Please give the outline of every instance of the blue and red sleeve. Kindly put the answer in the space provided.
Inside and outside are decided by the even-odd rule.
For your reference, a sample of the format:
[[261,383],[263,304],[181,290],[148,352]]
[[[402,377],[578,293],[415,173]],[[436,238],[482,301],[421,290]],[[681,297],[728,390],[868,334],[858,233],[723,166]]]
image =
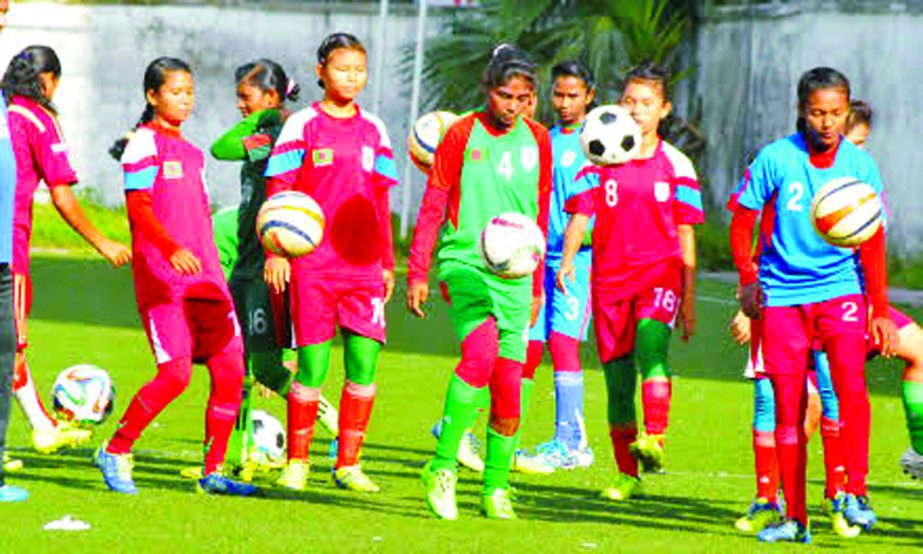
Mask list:
[[872,317],[890,317],[887,285],[886,244],[884,227],[880,227],[873,236],[859,247],[859,253],[860,263],[865,281],[866,294],[872,310]]
[[[551,193],[553,185],[553,156],[550,135],[545,127],[529,119],[523,119],[529,126],[537,143],[539,152],[538,212],[537,223],[541,230],[547,245]],[[533,298],[539,298],[544,293],[544,274],[545,264],[541,263],[533,275]]]

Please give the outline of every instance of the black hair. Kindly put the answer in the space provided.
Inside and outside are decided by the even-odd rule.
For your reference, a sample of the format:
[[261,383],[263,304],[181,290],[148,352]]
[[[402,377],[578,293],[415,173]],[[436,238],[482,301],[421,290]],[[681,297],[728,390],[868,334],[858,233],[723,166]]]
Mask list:
[[846,76],[837,70],[829,67],[816,67],[802,74],[797,85],[798,107],[798,115],[796,127],[799,132],[804,133],[807,129],[807,123],[802,113],[807,104],[812,93],[818,90],[842,88],[846,91],[848,101],[850,93],[850,83]]
[[577,60],[566,60],[559,63],[552,67],[551,72],[552,82],[556,81],[559,77],[575,77],[581,79],[584,83],[587,90],[589,92],[595,89],[595,81],[592,71],[583,63]]
[[[322,66],[326,66],[331,53],[336,50],[342,48],[356,50],[366,54],[366,48],[359,39],[351,34],[343,32],[336,32],[327,36],[318,48],[317,53],[317,63]],[[321,88],[325,88],[322,80],[318,78],[318,84]]]
[[40,45],[31,45],[22,50],[12,58],[3,76],[0,86],[7,101],[11,101],[14,96],[19,96],[29,98],[55,114],[56,109],[44,92],[39,75],[51,72],[55,78],[59,78],[61,74],[61,64],[54,50],[48,46]]
[[516,46],[508,43],[501,43],[491,49],[488,64],[482,75],[481,84],[488,89],[504,85],[515,77],[522,77],[531,83],[534,88],[537,84],[537,73],[538,67],[531,57]]
[[281,101],[296,101],[300,91],[300,87],[288,78],[283,68],[274,61],[267,59],[259,59],[238,67],[235,71],[235,83],[240,84],[248,84],[255,87],[264,92],[276,91]]
[[666,68],[651,61],[646,61],[635,66],[628,71],[624,80],[625,86],[634,81],[646,81],[653,82],[659,85],[661,90],[662,96],[665,102],[670,102],[672,99],[672,93],[670,84],[672,77],[670,71]]
[[873,110],[869,103],[862,100],[854,100],[850,102],[850,112],[847,118],[846,129],[848,131],[859,125],[864,124],[871,128],[873,119]]
[[[192,75],[192,68],[185,62],[177,58],[167,57],[159,57],[148,64],[144,74],[143,85],[143,92],[146,101],[146,105],[142,114],[132,130],[133,131],[140,126],[153,120],[155,113],[154,107],[146,100],[148,91],[159,91],[166,81],[169,72],[180,71]],[[128,143],[131,132],[115,141],[109,150],[110,155],[117,160],[120,160]]]

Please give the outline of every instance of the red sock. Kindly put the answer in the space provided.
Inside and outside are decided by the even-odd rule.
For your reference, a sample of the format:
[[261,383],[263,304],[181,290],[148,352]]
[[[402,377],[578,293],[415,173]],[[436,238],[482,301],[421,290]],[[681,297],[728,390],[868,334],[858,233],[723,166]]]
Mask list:
[[344,385],[340,402],[339,423],[339,441],[336,468],[352,466],[358,463],[360,449],[366,435],[366,431],[374,401],[376,388],[374,384],[362,385],[347,381]]
[[830,498],[835,498],[836,494],[845,490],[846,480],[846,474],[842,441],[840,435],[838,422],[822,416],[820,426],[824,452],[824,460],[826,476],[825,497]]
[[537,368],[541,363],[544,351],[544,343],[541,341],[533,340],[528,342],[526,362],[523,368],[523,378],[528,379],[533,379]]
[[159,364],[157,375],[137,392],[120,421],[120,426],[115,435],[111,440],[106,450],[113,454],[125,454],[131,451],[133,444],[154,418],[174,399],[185,390],[191,376],[192,364],[190,359],[182,358]]
[[612,443],[615,460],[618,468],[621,473],[634,477],[638,477],[638,463],[634,456],[630,453],[629,446],[636,441],[638,432],[636,422],[622,425],[610,425],[610,438]]
[[670,380],[663,378],[645,380],[642,384],[642,400],[645,428],[647,435],[663,435],[668,425],[672,389]]
[[218,470],[224,462],[229,438],[232,431],[240,408],[244,375],[243,355],[240,349],[232,347],[208,359],[207,364],[211,379],[211,386],[206,415],[206,430],[205,443],[206,449],[204,469],[204,475],[208,475]]
[[776,448],[774,432],[759,431],[753,429],[753,445],[757,483],[757,497],[766,499],[774,503],[778,501],[779,472],[778,457]]
[[771,376],[774,391],[776,410],[776,428],[775,435],[781,479],[785,496],[788,517],[807,525],[806,502],[806,471],[807,459],[806,438],[804,432],[804,416],[806,408],[806,375],[802,372],[794,374],[775,375]]
[[854,335],[833,336],[825,345],[827,350],[835,392],[839,401],[840,425],[839,430],[847,475],[846,492],[859,496],[866,495],[866,481],[869,465],[869,443],[871,420],[870,405],[865,381],[864,364],[865,343]]
[[310,443],[313,436],[314,426],[317,416],[321,389],[306,387],[296,380],[292,384],[287,401],[287,427],[288,457],[289,461],[296,460],[307,461]]

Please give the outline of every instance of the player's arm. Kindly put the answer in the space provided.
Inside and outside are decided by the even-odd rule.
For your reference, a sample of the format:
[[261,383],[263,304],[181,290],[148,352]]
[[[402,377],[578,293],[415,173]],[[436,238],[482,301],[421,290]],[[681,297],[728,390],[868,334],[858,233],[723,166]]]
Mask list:
[[884,227],[881,227],[871,238],[859,247],[860,264],[865,278],[866,292],[871,308],[869,330],[875,344],[879,345],[882,355],[891,356],[895,354],[899,345],[897,329],[890,316],[887,289],[886,246]]
[[575,179],[581,192],[570,197],[565,203],[564,210],[571,214],[565,230],[561,265],[556,276],[556,287],[566,295],[566,281],[574,282],[576,275],[574,260],[584,241],[590,221],[596,210],[596,199],[598,191],[599,176],[593,166],[588,163],[578,173]]
[[677,229],[680,247],[683,260],[681,301],[680,312],[682,319],[682,340],[687,341],[695,334],[696,326],[695,294],[697,259],[694,226],[689,224],[680,224]]
[[271,109],[253,113],[239,122],[213,143],[210,150],[213,157],[219,160],[232,161],[244,160],[250,158],[249,152],[260,148],[271,149],[272,139],[266,134],[257,134],[257,130],[263,126],[271,124],[279,120],[280,115],[278,110]]
[[753,259],[753,236],[762,206],[776,193],[776,180],[773,176],[771,156],[762,151],[746,171],[743,177],[731,193],[727,207],[733,214],[730,229],[730,244],[732,256],[739,278],[739,301],[744,314],[752,319],[759,319],[764,297],[758,278],[758,268]]
[[421,318],[425,316],[422,307],[429,295],[428,276],[433,254],[439,235],[440,229],[446,218],[451,193],[459,188],[466,144],[472,127],[473,117],[452,126],[448,131],[436,150],[432,169],[428,178],[427,185],[416,221],[408,262],[408,289],[406,301],[408,309],[415,315]]
[[704,209],[700,187],[694,167],[689,159],[677,151],[677,155],[673,156],[675,193],[674,204],[674,216],[677,227],[677,235],[683,262],[680,303],[678,314],[680,327],[682,331],[681,338],[687,342],[695,333],[697,320],[695,298],[697,259],[694,226],[704,223]]
[[[538,145],[540,166],[538,189],[538,212],[537,223],[542,232],[547,246],[551,194],[553,185],[553,162],[551,140],[547,129],[528,119],[526,121],[535,136]],[[543,304],[544,288],[545,264],[541,262],[533,275],[533,298],[530,317],[530,326],[535,324]]]

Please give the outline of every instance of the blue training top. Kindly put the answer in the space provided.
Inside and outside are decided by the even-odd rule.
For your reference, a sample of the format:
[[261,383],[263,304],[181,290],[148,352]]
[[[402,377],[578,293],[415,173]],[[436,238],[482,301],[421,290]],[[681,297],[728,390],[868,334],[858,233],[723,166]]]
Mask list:
[[12,237],[16,175],[16,163],[8,124],[6,102],[4,98],[0,95],[0,263],[12,263]]
[[759,279],[766,295],[766,306],[790,306],[820,302],[846,295],[863,293],[859,263],[854,249],[836,247],[826,243],[814,229],[810,217],[811,204],[815,193],[826,183],[837,178],[852,177],[869,184],[881,196],[883,187],[878,167],[871,156],[845,139],[841,140],[832,166],[825,169],[816,168],[810,163],[807,145],[801,134],[794,134],[767,145],[761,150],[737,188],[739,204],[752,210],[763,210],[763,218],[770,218],[771,231],[768,237],[760,237],[763,242],[759,262]]
[[[550,200],[548,232],[547,263],[559,264],[562,257],[564,244],[564,235],[570,216],[564,209],[566,200],[587,190],[587,181],[574,179],[587,160],[580,145],[579,134],[579,126],[573,129],[567,129],[558,124],[550,130],[553,160],[553,187]],[[584,246],[580,250],[589,252],[589,246]],[[577,258],[585,258],[589,262],[589,254]]]

